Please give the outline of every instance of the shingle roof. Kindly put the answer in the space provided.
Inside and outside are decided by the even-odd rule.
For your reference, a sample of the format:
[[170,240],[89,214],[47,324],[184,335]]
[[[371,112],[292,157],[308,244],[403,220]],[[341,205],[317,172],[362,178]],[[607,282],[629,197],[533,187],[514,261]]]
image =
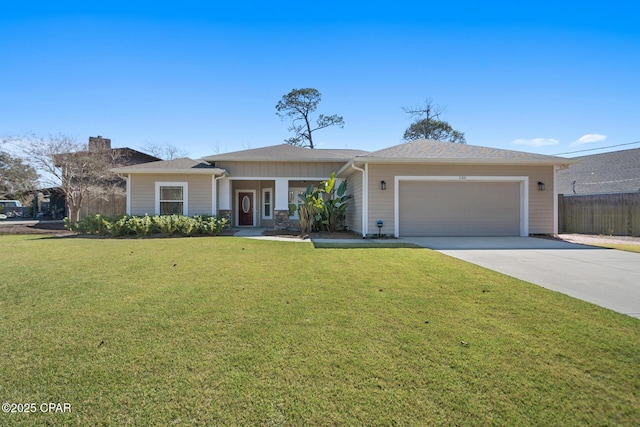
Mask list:
[[191,173],[214,174],[222,174],[226,172],[223,169],[217,168],[203,160],[195,160],[187,158],[181,158],[165,161],[158,161],[129,166],[112,169],[116,173]]
[[544,164],[561,164],[572,163],[570,159],[559,157],[479,146],[422,139],[405,143],[381,150],[358,156],[353,160],[364,162],[387,162],[392,161],[441,163],[445,162],[478,163]]
[[640,192],[640,148],[624,150],[578,157],[573,159],[579,162],[557,172],[557,186],[559,194],[600,194],[630,192]]
[[367,151],[346,149],[312,149],[299,147],[286,144],[276,145],[221,154],[204,157],[204,159],[211,162],[220,161],[272,161],[295,162],[315,162],[338,161],[348,161],[357,155],[365,154]]

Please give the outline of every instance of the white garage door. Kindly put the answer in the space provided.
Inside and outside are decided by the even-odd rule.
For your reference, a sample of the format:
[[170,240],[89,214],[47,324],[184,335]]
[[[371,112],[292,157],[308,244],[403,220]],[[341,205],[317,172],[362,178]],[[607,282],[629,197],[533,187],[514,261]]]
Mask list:
[[478,182],[400,181],[399,186],[399,236],[520,236],[520,182]]

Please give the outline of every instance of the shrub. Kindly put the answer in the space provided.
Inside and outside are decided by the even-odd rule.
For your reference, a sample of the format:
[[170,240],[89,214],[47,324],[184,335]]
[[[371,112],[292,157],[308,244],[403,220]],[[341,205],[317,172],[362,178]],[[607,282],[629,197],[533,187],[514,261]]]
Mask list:
[[[336,189],[336,185],[335,173],[332,173],[329,179],[321,183],[317,186],[311,185],[306,189],[305,193],[299,194],[299,199],[297,208],[301,231],[303,233],[309,233],[313,231],[336,231],[338,225],[343,223],[348,205],[347,201],[353,196],[346,194],[347,186],[347,181],[342,181]],[[291,205],[290,210],[295,209],[297,205]]]
[[204,215],[198,215],[191,217],[180,215],[151,216],[147,215],[141,216],[129,216],[107,217],[99,215],[83,217],[75,226],[65,217],[65,226],[69,229],[83,235],[116,236],[126,236],[130,235],[141,236],[149,236],[154,234],[192,236],[199,235],[216,235],[223,231],[227,224],[227,218]]

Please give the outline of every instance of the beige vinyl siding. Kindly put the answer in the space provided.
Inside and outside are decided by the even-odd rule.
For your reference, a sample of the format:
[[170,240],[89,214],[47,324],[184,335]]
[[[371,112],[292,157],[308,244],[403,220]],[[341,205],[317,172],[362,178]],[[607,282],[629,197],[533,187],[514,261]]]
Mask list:
[[188,212],[190,216],[201,214],[212,214],[212,175],[171,174],[131,174],[131,194],[130,207],[132,215],[155,214],[155,182],[188,182]]
[[[554,202],[553,185],[553,166],[482,165],[443,165],[395,164],[368,164],[368,203],[369,207],[368,224],[369,235],[377,232],[376,222],[380,219],[384,221],[383,233],[389,234],[393,233],[394,215],[394,176],[529,176],[529,234],[550,234],[554,232],[553,206]],[[538,191],[538,181],[545,182],[546,191]],[[386,190],[380,190],[380,183],[383,179],[386,183]]]
[[348,205],[346,215],[346,224],[350,230],[358,233],[362,233],[362,173],[354,170],[346,179],[347,183],[347,194],[352,196],[348,201]]
[[399,236],[520,236],[520,182],[477,182],[401,181],[399,185]]
[[219,161],[215,163],[215,166],[227,170],[232,177],[270,177],[293,178],[297,177],[304,178],[311,178],[316,177],[324,179],[328,178],[332,172],[337,172],[347,162],[246,162],[235,162]]

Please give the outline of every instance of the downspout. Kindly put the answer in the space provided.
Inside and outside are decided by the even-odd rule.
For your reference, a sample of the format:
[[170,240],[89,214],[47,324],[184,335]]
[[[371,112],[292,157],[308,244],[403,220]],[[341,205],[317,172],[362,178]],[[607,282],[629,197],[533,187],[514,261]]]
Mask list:
[[554,196],[553,205],[553,236],[557,236],[559,232],[559,209],[558,202],[559,197],[557,188],[556,183],[557,185],[557,172],[558,168],[555,164],[553,167],[553,198]]
[[216,177],[214,174],[213,179],[213,184],[212,205],[212,216],[217,216],[218,214],[217,210],[218,206],[217,199],[217,181],[225,177],[227,175],[223,173],[222,175]]
[[129,217],[131,214],[131,185],[132,187],[131,178],[131,174],[127,174],[125,178],[126,182],[126,213]]
[[355,170],[362,172],[362,234],[363,238],[366,238],[367,232],[367,216],[366,212],[368,208],[367,207],[367,193],[366,188],[367,182],[367,178],[365,170],[356,166],[352,162],[351,167]]

